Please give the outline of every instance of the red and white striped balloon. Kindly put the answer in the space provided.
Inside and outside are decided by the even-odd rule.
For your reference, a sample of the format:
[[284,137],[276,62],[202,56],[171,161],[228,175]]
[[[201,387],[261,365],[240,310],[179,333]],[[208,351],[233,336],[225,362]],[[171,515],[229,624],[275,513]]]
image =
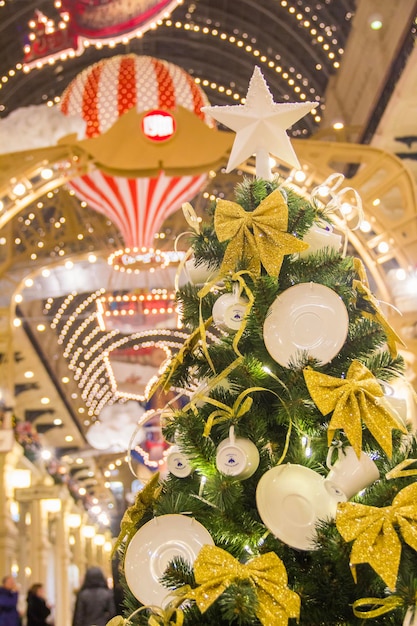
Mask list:
[[[209,104],[208,99],[189,74],[174,64],[151,57],[131,54],[116,56],[99,62],[82,71],[70,84],[61,97],[61,109],[64,114],[82,116],[86,124],[85,136],[89,138],[97,136],[109,130],[119,117],[134,106],[140,112],[156,109],[173,109],[177,106],[181,106],[193,112],[209,126],[213,126],[213,121],[202,112],[201,108]],[[129,178],[110,176],[97,169],[73,180],[69,183],[79,198],[85,201],[93,208],[109,217],[122,233],[127,247],[134,248],[151,247],[154,236],[166,218],[181,206],[183,202],[191,200],[203,186],[207,175],[166,176],[162,171],[157,177]]]

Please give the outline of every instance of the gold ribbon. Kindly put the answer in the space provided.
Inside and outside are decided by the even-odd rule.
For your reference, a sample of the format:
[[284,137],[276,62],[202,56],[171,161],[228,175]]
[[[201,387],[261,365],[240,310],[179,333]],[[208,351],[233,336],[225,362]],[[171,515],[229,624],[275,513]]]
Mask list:
[[328,440],[329,446],[337,429],[342,429],[359,458],[362,447],[362,421],[367,428],[388,456],[392,457],[392,439],[391,432],[394,428],[406,433],[406,429],[400,424],[378,399],[384,395],[380,385],[371,372],[361,363],[357,360],[353,360],[344,379],[334,377],[306,368],[303,373],[310,395],[323,415],[327,415],[333,411],[328,430]]
[[369,291],[370,287],[365,267],[362,261],[362,260],[357,257],[354,257],[353,262],[353,266],[359,278],[359,279],[365,287],[366,287]]
[[175,606],[170,603],[167,608],[163,609],[156,607],[153,608],[154,613],[149,617],[148,624],[150,626],[182,626],[184,621],[184,616],[183,611],[179,608]]
[[123,618],[123,616],[119,615],[118,615],[110,619],[106,624],[106,626],[125,626],[129,623],[127,619]]
[[236,359],[219,374],[209,380],[204,386],[202,391],[197,391],[194,396],[190,399],[189,403],[181,409],[181,413],[185,413],[191,409],[196,415],[198,412],[196,405],[197,402],[203,402],[207,401],[207,394],[213,389],[224,379],[237,367],[243,363],[243,357],[239,357]]
[[241,271],[233,275],[232,280],[238,282],[239,286],[239,291],[238,296],[240,297],[242,292],[244,291],[246,296],[248,299],[248,303],[245,310],[245,314],[241,324],[234,337],[233,342],[233,347],[235,352],[238,356],[242,356],[239,350],[238,345],[241,338],[246,327],[247,319],[252,307],[254,302],[254,298],[253,294],[251,290],[247,285],[244,279],[244,275],[247,274],[250,276],[250,273],[246,271]]
[[253,400],[248,394],[258,391],[271,391],[261,387],[252,387],[241,392],[234,402],[232,407],[212,398],[205,396],[199,396],[201,400],[217,407],[217,409],[210,414],[207,420],[204,431],[204,436],[209,437],[211,430],[214,425],[228,420],[236,422],[246,413],[250,410]]
[[[161,385],[163,390],[167,391],[170,386],[170,381],[174,373],[183,362],[186,355],[193,352],[201,338],[202,328],[199,326],[190,334],[183,344],[181,348],[171,361],[169,364],[167,369],[168,373],[168,377],[158,379],[148,394],[148,399],[150,399]],[[204,331],[209,327],[212,322],[212,316],[203,324],[204,328]]]
[[390,589],[394,589],[396,584],[401,555],[401,542],[395,529],[399,528],[403,539],[411,548],[417,551],[417,483],[412,483],[399,492],[395,497],[391,506],[380,508],[352,502],[339,503],[336,518],[336,527],[346,542],[354,541],[351,552],[350,561],[353,576],[356,583],[356,564],[368,563],[383,580]]
[[[398,596],[392,595],[385,598],[378,598],[368,597],[359,599],[353,603],[353,612],[356,617],[364,619],[372,619],[385,614],[403,605],[404,604],[403,599]],[[361,607],[366,607],[371,605],[376,608],[361,610]]]
[[[199,220],[191,204],[187,202],[182,204],[182,211],[187,223],[193,230],[197,235],[200,234]],[[186,262],[192,255],[193,251],[191,247],[189,247],[179,264],[176,271],[174,283],[175,291],[178,291],[179,287],[179,282],[181,274],[184,270]],[[175,251],[177,251],[178,242],[182,236],[192,234],[188,232],[183,232],[176,237],[174,247]]]
[[277,555],[272,552],[256,557],[246,564],[242,564],[227,552],[215,546],[204,545],[201,549],[194,564],[195,580],[199,586],[195,589],[185,588],[183,599],[194,599],[203,614],[230,585],[237,581],[247,580],[256,589],[258,604],[256,614],[261,623],[265,626],[287,626],[289,618],[298,618],[300,611],[300,597],[287,587],[287,573],[284,565]]
[[177,605],[183,600],[170,602],[165,609],[151,605],[145,605],[137,609],[126,618],[120,615],[113,617],[105,626],[128,626],[133,623],[131,619],[143,611],[150,611],[152,612],[148,619],[148,626],[182,626],[184,621],[184,615],[182,610]]
[[214,219],[214,225],[217,236],[220,242],[229,241],[220,270],[220,276],[234,270],[240,259],[245,259],[248,264],[247,269],[256,276],[260,275],[262,265],[270,276],[278,276],[285,255],[296,253],[308,248],[308,244],[288,233],[288,208],[279,189],[276,189],[260,203],[254,211],[250,212],[245,211],[239,204],[226,200],[219,200],[217,204]]
[[417,463],[417,459],[412,458],[408,458],[401,462],[386,474],[385,478],[389,480],[390,479],[401,478],[406,477],[417,476],[417,469],[406,469],[411,465]]
[[194,209],[190,203],[188,202],[182,204],[182,209],[184,217],[187,223],[197,235],[200,234],[200,222],[196,213]]
[[373,312],[361,310],[362,315],[367,318],[380,324],[386,335],[387,344],[391,354],[395,358],[398,352],[397,348],[397,344],[405,346],[403,341],[388,322],[381,310],[378,301],[372,293],[370,289],[363,263],[359,259],[355,259],[354,266],[359,276],[360,280],[353,280],[352,285],[358,294],[371,305]]
[[137,530],[137,526],[145,513],[153,504],[155,500],[159,497],[161,490],[159,483],[159,473],[155,473],[143,489],[137,493],[135,501],[133,505],[127,508],[122,517],[119,534],[113,547],[111,558],[115,555],[118,548],[126,539],[127,545]]

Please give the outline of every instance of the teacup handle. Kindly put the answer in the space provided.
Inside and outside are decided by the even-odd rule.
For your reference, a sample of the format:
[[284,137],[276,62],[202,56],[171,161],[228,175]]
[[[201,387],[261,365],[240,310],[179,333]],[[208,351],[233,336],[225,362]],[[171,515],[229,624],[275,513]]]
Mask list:
[[332,470],[334,465],[332,461],[334,451],[337,451],[337,455],[336,460],[340,457],[341,446],[331,446],[328,451],[326,459],[326,464],[328,468],[328,469]]
[[232,424],[229,429],[229,439],[232,446],[236,445],[235,444],[235,438],[234,427]]

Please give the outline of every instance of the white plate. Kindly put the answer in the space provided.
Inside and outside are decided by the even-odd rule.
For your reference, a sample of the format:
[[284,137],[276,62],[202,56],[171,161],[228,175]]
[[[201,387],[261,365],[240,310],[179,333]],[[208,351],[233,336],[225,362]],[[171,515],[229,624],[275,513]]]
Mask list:
[[315,358],[323,364],[328,363],[340,351],[347,337],[349,320],[347,310],[341,298],[331,289],[323,285],[315,283],[301,283],[290,288],[280,294],[270,308],[264,323],[264,340],[266,348],[274,360],[285,367],[303,351],[307,351],[310,356]]
[[333,496],[326,488],[324,477],[309,468],[295,464],[288,464],[275,467],[265,473],[258,483],[256,494],[256,501],[259,514],[266,527],[279,539],[291,547],[302,550],[311,550],[315,548],[314,541],[316,534],[315,525],[319,520],[332,519],[336,516],[337,503],[347,499],[339,492]]
[[134,596],[144,605],[153,605],[161,607],[169,601],[169,590],[159,582],[164,573],[170,561],[175,557],[181,557],[192,565],[196,558],[202,546],[206,544],[215,545],[210,534],[204,526],[192,518],[177,514],[167,514],[152,519],[139,529],[128,545],[125,556],[124,569],[127,584]]

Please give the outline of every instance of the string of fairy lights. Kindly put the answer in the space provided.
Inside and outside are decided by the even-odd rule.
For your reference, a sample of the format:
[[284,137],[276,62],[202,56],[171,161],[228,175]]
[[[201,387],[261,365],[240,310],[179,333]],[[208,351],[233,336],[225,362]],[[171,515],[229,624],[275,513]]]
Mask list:
[[[169,15],[151,24],[150,31],[162,27],[169,29],[173,28],[187,32],[197,32],[203,36],[211,37],[239,49],[242,53],[253,57],[257,62],[275,71],[300,100],[315,98],[320,109],[320,96],[302,73],[293,67],[285,67],[280,55],[262,52],[256,38],[235,28],[232,34],[216,25],[212,26],[209,19],[204,26],[197,23],[198,13],[194,4],[190,4],[187,13],[188,21],[172,20]],[[325,23],[320,15],[321,6],[318,2],[315,8],[308,6],[301,7],[287,0],[277,0],[277,4],[294,20],[296,26],[302,27],[310,36],[311,44],[320,48],[335,69],[340,68],[340,59],[344,51],[339,44],[335,27]],[[39,70],[46,65],[54,65],[57,61],[64,62],[82,53],[83,49],[94,46],[98,49],[113,48],[120,43],[126,45],[133,38],[141,39],[145,33],[139,30],[115,39],[102,41],[84,40],[82,50],[77,52],[73,50],[65,51],[57,58],[52,56],[38,61],[34,66],[19,62],[0,77],[0,91],[22,73],[28,74],[34,70]],[[236,102],[245,103],[245,98],[239,92],[228,86],[212,81],[205,77],[194,76],[195,82],[210,90],[226,95]],[[44,22],[46,31],[52,33],[56,29],[67,29],[70,16],[63,11],[58,24],[45,16],[41,18]],[[33,41],[36,36],[33,30],[36,25],[35,20],[30,20],[28,26],[30,30],[28,37]],[[60,102],[60,96],[55,96],[46,101],[47,106],[54,106]],[[321,117],[316,108],[312,113],[316,123],[321,122]],[[322,63],[316,62],[315,69],[318,73],[324,69]],[[61,0],[56,0],[54,5],[57,10],[61,10]],[[0,111],[5,109],[5,105],[0,103]],[[290,99],[289,95],[285,94],[284,99]],[[346,17],[347,21],[351,16],[347,13]],[[7,3],[3,0],[2,7]]]
[[[68,369],[72,372],[74,380],[81,392],[81,397],[87,408],[88,419],[83,424],[87,425],[97,419],[105,406],[122,398],[146,401],[147,390],[143,394],[131,393],[125,394],[118,391],[117,382],[110,366],[109,354],[125,346],[131,346],[134,351],[140,348],[157,347],[163,350],[168,358],[181,347],[188,334],[180,329],[152,329],[121,336],[120,330],[107,330],[100,327],[98,319],[98,309],[93,309],[106,291],[102,288],[86,296],[80,296],[74,292],[70,293],[57,304],[53,298],[47,298],[44,307],[44,314],[50,317],[50,328],[58,334],[58,345],[63,346],[63,355],[68,363]],[[161,310],[149,309],[148,314],[157,315]],[[123,298],[110,298],[111,301],[123,302]],[[163,294],[155,293],[156,298],[163,300]],[[134,295],[135,302],[140,299]]]

